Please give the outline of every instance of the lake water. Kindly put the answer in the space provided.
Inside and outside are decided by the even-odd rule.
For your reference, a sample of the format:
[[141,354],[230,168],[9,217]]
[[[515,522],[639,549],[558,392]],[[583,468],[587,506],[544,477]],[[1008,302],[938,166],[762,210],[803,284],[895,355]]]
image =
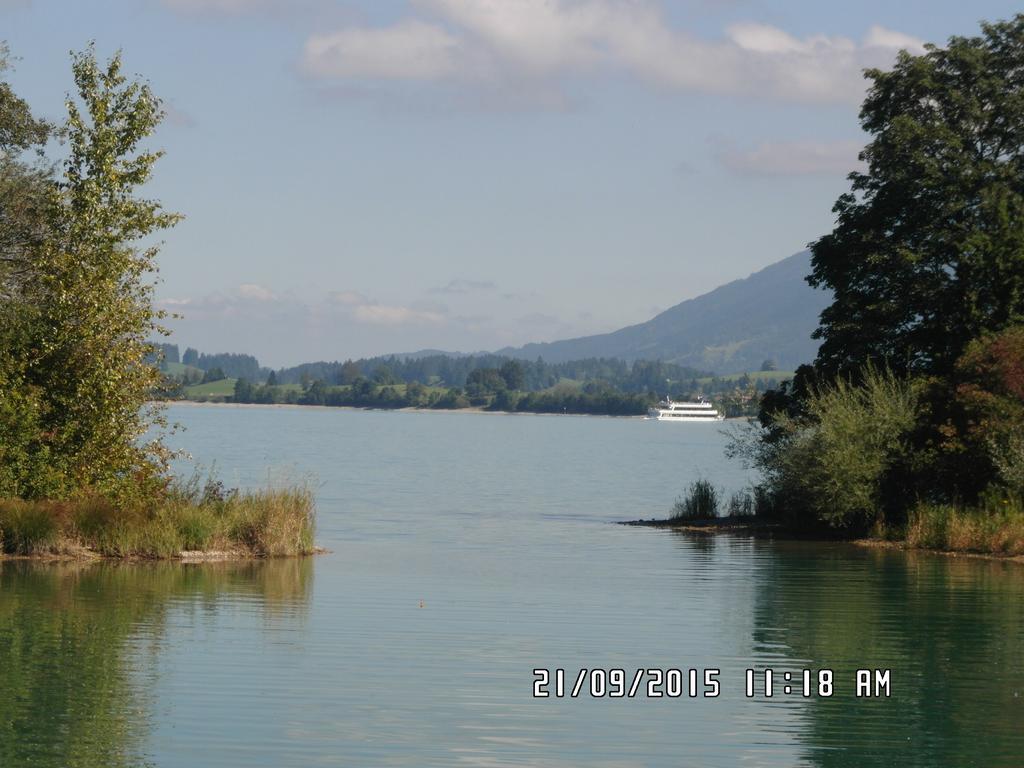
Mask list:
[[[612,521],[662,516],[690,480],[702,475],[728,491],[744,486],[746,473],[723,458],[719,425],[672,425],[633,419],[177,406],[170,415],[188,428],[173,440],[234,484],[251,485],[293,477],[315,476],[319,495],[319,543],[333,552],[312,559],[230,564],[0,564],[0,765],[7,766],[715,766],[1020,766],[1024,760],[1024,565],[816,544],[693,535],[614,525]],[[637,669],[682,669],[682,696],[651,698],[645,676],[635,697],[591,697],[591,676],[576,699],[569,695],[579,669],[623,669],[628,687]],[[858,669],[890,669],[890,697],[855,697],[854,673]],[[534,668],[566,669],[565,697],[533,698]],[[718,670],[719,697],[688,696],[688,670]],[[818,670],[834,671],[833,696],[818,696]],[[803,697],[799,680],[802,669],[812,670],[813,696]],[[763,697],[763,669],[776,675],[775,696]],[[755,697],[745,696],[746,669],[756,670]],[[798,682],[789,696],[781,690],[786,671]]]

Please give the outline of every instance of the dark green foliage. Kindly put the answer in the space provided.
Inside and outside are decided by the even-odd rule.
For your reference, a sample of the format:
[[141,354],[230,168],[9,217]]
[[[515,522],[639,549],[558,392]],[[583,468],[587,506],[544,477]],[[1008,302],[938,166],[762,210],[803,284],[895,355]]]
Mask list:
[[496,368],[478,368],[470,372],[467,378],[465,389],[471,400],[478,399],[485,402],[488,397],[507,388],[506,380]]
[[246,378],[238,378],[235,383],[232,401],[239,403],[245,403],[252,402],[254,387]]
[[817,337],[823,339],[816,365],[824,376],[855,370],[870,361],[884,361],[898,372],[949,375],[970,340],[1024,320],[1024,83],[1018,75],[1024,64],[1024,14],[1009,21],[983,25],[981,37],[953,37],[946,48],[930,46],[922,56],[901,53],[892,71],[868,70],[873,84],[861,110],[861,125],[873,138],[861,153],[869,170],[851,175],[852,189],[836,202],[837,228],[813,244],[811,285],[832,289],[836,299],[823,313]]
[[218,367],[214,367],[206,370],[201,381],[202,384],[223,380],[228,378],[224,371]]
[[902,466],[910,452],[910,436],[918,416],[918,388],[889,372],[868,368],[858,386],[839,378],[830,386],[816,388],[803,399],[803,411],[793,416],[781,412],[775,413],[770,430],[752,428],[737,435],[728,452],[746,459],[763,477],[762,492],[770,497],[764,505],[782,514],[790,522],[811,529],[821,521],[834,528],[862,531],[885,519],[886,513],[899,514],[904,500],[887,482],[895,468]]
[[222,373],[221,378],[236,378],[245,377],[251,381],[263,378],[265,373],[254,356],[248,354],[226,353],[207,354],[203,353],[198,355],[193,363],[187,363],[208,372],[216,370]]
[[512,390],[519,390],[523,389],[525,382],[525,375],[522,363],[516,360],[508,360],[499,367],[499,373],[503,380],[507,389]]
[[[493,369],[502,380],[504,388],[531,391],[547,389],[565,378],[579,381],[602,380],[626,392],[641,393],[652,391],[663,393],[668,379],[676,385],[711,375],[694,369],[655,361],[637,361],[630,363],[615,359],[584,359],[552,364],[539,359],[533,361],[517,360],[497,355],[478,355],[459,357],[438,354],[419,357],[381,357],[357,361],[308,363],[279,371],[278,384],[301,383],[305,375],[310,382],[317,379],[342,385],[350,385],[367,374],[375,379],[379,368],[387,368],[388,380],[377,383],[419,382],[423,384],[466,388],[474,371],[481,369]],[[495,392],[502,386],[492,374],[479,374],[487,378],[486,389]]]
[[397,383],[398,379],[388,365],[384,364],[380,364],[373,370],[372,378],[375,383],[383,385],[388,385]]
[[[1011,501],[1024,485],[1024,204],[1024,83],[1018,75],[1024,65],[1024,14],[1004,23],[983,24],[980,37],[953,37],[946,48],[931,46],[920,57],[902,53],[891,72],[868,71],[872,86],[861,111],[861,123],[872,138],[862,153],[868,171],[851,174],[852,189],[836,202],[836,229],[813,244],[811,284],[834,291],[834,302],[824,310],[817,334],[823,342],[814,366],[800,368],[792,382],[762,397],[754,462],[764,470],[766,507],[807,527],[821,521],[853,532],[909,523],[918,543],[986,541],[988,550],[998,551],[992,532],[1016,522],[992,523],[997,508],[983,500],[995,492]],[[879,378],[875,364],[886,364],[895,373]]]

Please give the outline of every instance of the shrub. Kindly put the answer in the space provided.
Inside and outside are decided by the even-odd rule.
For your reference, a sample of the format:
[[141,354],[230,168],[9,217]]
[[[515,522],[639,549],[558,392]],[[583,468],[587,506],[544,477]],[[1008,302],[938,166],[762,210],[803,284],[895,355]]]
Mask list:
[[869,366],[859,386],[842,379],[811,391],[806,401],[806,416],[776,415],[771,440],[764,429],[751,428],[748,432],[733,436],[730,454],[742,456],[761,471],[764,479],[757,502],[758,512],[771,510],[793,519],[822,521],[835,528],[865,529],[881,519],[885,505],[882,491],[887,472],[900,463],[908,453],[907,438],[916,421],[918,397],[915,384]]

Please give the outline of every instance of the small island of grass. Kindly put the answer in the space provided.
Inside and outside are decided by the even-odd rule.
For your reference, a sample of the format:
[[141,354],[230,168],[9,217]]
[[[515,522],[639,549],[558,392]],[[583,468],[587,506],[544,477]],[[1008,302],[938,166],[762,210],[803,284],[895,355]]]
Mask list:
[[176,484],[155,500],[116,503],[101,496],[69,500],[0,500],[0,550],[5,556],[50,558],[227,559],[306,555],[315,553],[313,537],[315,524],[313,494],[306,488],[265,489],[249,491],[227,491],[215,480],[202,486],[196,483]]
[[[156,271],[154,237],[180,218],[137,194],[161,153],[145,150],[145,142],[162,118],[160,103],[144,82],[126,79],[118,55],[101,67],[90,48],[72,58],[77,97],[68,99],[68,120],[59,128],[33,116],[27,104],[0,80],[0,338],[0,556],[43,557],[191,558],[268,557],[314,553],[314,506],[312,492],[302,487],[227,492],[217,480],[182,482],[170,474],[172,454],[163,441],[167,427],[160,405],[152,401],[163,379],[150,360],[156,348],[147,339],[168,333],[160,324],[166,314],[153,307],[151,274]],[[45,153],[59,135],[68,149],[59,163],[47,159]],[[5,49],[0,48],[0,73],[5,69]]]

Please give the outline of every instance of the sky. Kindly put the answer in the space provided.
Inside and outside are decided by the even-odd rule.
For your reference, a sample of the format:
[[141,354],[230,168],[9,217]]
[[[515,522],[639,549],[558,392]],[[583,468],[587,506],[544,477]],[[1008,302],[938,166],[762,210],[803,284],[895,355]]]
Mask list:
[[186,218],[165,236],[156,295],[161,307],[183,316],[171,322],[174,342],[206,351],[249,352],[273,367],[429,348],[468,352],[604,332],[634,323],[795,253],[833,227],[832,208],[865,140],[856,116],[865,91],[864,67],[889,67],[898,51],[977,32],[979,20],[1007,18],[1017,10],[1011,2],[741,0],[0,0],[0,34],[17,60],[6,78],[40,115],[61,120],[71,82],[69,53],[94,40],[101,59],[121,49],[126,70],[149,80],[168,113],[152,142],[166,151],[144,192]]

